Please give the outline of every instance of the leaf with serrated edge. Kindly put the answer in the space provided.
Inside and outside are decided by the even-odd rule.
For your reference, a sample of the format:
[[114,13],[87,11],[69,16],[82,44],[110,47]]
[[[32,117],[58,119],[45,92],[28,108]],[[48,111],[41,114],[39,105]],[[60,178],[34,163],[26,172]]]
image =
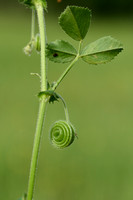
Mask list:
[[86,62],[90,64],[99,64],[106,63],[112,60],[119,53],[123,50],[122,44],[117,40],[109,36],[108,36],[101,38],[90,44],[85,47],[82,51],[80,57]]
[[77,53],[76,49],[70,44],[68,42],[61,40],[57,40],[53,42],[52,42],[49,44],[47,46],[46,54],[49,59],[50,60],[54,62],[60,63],[64,63],[72,61],[75,57],[76,57]]
[[60,15],[59,20],[59,24],[62,28],[69,36],[75,40],[80,41],[84,39],[88,31],[90,24],[91,15],[91,11],[87,8],[80,7],[74,6],[68,6],[62,14]]

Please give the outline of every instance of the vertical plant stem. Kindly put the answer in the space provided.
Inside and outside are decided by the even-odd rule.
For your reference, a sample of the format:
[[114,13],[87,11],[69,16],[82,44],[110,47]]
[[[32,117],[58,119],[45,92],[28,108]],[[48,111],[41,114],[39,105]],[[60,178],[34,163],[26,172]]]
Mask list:
[[38,19],[39,29],[40,34],[41,46],[41,91],[43,91],[47,90],[47,86],[46,71],[46,56],[45,52],[46,44],[45,27],[44,14],[43,7],[41,3],[36,3],[36,7]]
[[[29,179],[27,196],[27,200],[32,200],[33,198],[33,194],[35,183],[35,178],[37,166],[39,152],[41,139],[42,132],[43,128],[45,111],[46,111],[46,107],[47,101],[46,96],[43,96],[40,101],[38,117],[37,122],[35,136],[33,148],[31,163]],[[45,51],[45,40],[44,21],[44,14],[43,7],[41,3],[35,3],[36,7],[38,19],[39,28],[41,44],[41,91],[45,91],[47,89],[46,70]]]
[[35,136],[34,140],[34,144],[33,148],[31,164],[30,171],[29,180],[27,196],[27,200],[31,200],[33,199],[33,195],[35,182],[35,178],[37,166],[38,157],[40,145],[41,137],[43,128],[44,118],[46,107],[46,98],[44,97],[43,101],[42,99],[39,106],[39,110],[37,123]]

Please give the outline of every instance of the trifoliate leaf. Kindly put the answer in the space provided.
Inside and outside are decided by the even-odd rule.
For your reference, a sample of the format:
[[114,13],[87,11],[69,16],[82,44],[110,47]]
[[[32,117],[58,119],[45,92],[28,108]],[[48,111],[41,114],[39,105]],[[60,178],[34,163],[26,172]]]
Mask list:
[[100,64],[108,62],[112,60],[117,54],[123,50],[122,44],[120,42],[113,38],[109,36],[107,36],[99,39],[92,43],[88,45],[82,50],[81,55],[80,55],[82,59],[86,62],[90,64]]
[[52,42],[47,45],[47,49],[46,54],[49,59],[50,60],[54,62],[63,63],[69,62],[73,60],[76,56],[77,53],[75,48],[72,45],[65,41],[61,40],[57,40],[53,42]]
[[91,11],[87,8],[80,7],[74,6],[68,6],[65,10],[60,16],[59,19],[59,23],[63,30],[71,37],[75,40],[80,41],[84,39],[88,31],[90,25],[91,15]]

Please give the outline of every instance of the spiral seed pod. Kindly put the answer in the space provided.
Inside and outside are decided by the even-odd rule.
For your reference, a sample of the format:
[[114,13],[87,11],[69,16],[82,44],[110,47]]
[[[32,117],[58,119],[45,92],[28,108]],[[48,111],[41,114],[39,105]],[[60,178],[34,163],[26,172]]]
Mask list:
[[75,138],[75,130],[73,126],[69,123],[66,121],[61,120],[56,122],[55,122],[52,127],[50,131],[50,138],[52,142],[52,144],[56,147],[60,149],[62,149],[66,147],[67,147],[72,144]]

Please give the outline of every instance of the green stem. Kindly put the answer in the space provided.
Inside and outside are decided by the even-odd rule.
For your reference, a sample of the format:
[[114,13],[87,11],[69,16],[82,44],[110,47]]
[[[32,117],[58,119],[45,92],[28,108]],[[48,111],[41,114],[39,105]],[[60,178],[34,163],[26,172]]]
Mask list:
[[44,24],[45,26],[44,14],[43,7],[41,3],[36,3],[36,7],[38,19],[39,27],[40,36],[41,44],[41,91],[43,91],[47,90],[47,85],[46,70],[46,55],[45,51],[46,47],[46,43],[45,39],[46,41],[45,31]]
[[65,113],[66,121],[69,122],[70,120],[69,119],[69,115],[66,103],[62,96],[61,97],[58,93],[58,96],[61,100],[63,104]]
[[55,90],[64,78],[73,66],[78,60],[79,56],[78,54],[76,57],[67,68],[56,82],[53,87],[52,89]]
[[46,109],[46,97],[44,97],[44,98],[40,103],[38,117],[36,129],[34,141],[32,156],[30,171],[29,180],[27,196],[27,200],[32,200],[33,198],[33,194],[35,182],[35,178],[37,166],[38,156],[39,154],[40,144],[42,132],[44,120],[44,117]]
[[[31,162],[29,179],[27,196],[27,200],[32,200],[33,198],[33,194],[35,183],[35,178],[37,166],[38,157],[39,153],[41,139],[43,127],[44,121],[44,117],[46,109],[47,99],[45,95],[44,95],[40,102],[39,109],[38,117],[37,122],[35,136],[33,148],[32,157]],[[44,13],[42,4],[40,2],[35,4],[37,12],[39,27],[40,36],[41,44],[41,91],[45,91],[47,89],[46,70],[45,51],[45,39],[44,22]]]

